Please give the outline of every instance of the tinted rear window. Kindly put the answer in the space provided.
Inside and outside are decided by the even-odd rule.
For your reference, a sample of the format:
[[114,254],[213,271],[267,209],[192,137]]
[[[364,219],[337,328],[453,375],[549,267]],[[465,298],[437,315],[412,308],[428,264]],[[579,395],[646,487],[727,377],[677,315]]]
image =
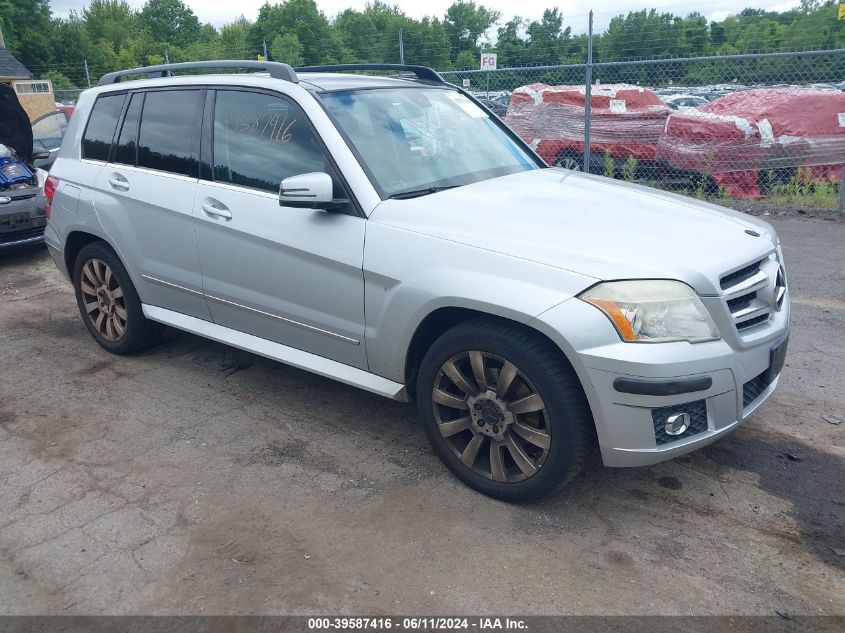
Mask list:
[[198,90],[169,90],[146,93],[141,121],[138,145],[138,166],[192,176],[198,176],[198,161],[192,151],[192,143],[196,122],[202,119],[202,92]]
[[113,162],[130,165],[135,165],[136,155],[136,148],[138,132],[138,127],[144,95],[141,93],[136,93],[132,97],[126,112],[122,126],[114,152]]
[[101,96],[97,99],[89,119],[82,143],[82,157],[90,159],[107,161],[118,120],[125,97],[125,94]]

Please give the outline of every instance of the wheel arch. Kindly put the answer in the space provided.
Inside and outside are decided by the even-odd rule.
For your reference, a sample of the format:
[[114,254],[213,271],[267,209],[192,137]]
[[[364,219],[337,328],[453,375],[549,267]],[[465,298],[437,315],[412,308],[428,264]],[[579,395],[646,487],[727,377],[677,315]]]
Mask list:
[[85,231],[79,230],[73,230],[67,236],[65,240],[63,252],[64,262],[70,278],[73,278],[74,265],[77,257],[82,248],[91,243],[100,241],[103,242],[113,249],[106,239],[99,235]]
[[533,319],[525,322],[476,308],[456,306],[442,306],[428,313],[418,324],[412,336],[406,352],[404,372],[406,391],[410,398],[414,397],[419,367],[425,354],[434,342],[446,331],[465,321],[475,318],[485,318],[526,329],[545,340],[545,342],[555,349],[569,366],[577,378],[583,392],[587,394],[583,380],[583,375],[575,367],[568,352],[559,345],[542,329],[535,326],[543,324]]

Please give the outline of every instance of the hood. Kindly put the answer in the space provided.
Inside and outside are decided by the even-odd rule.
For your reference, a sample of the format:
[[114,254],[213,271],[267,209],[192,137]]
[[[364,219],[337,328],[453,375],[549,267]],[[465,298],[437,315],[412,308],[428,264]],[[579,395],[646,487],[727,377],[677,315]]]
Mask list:
[[[372,221],[575,272],[601,280],[640,278],[665,278],[683,280],[703,295],[720,294],[719,277],[775,250],[778,240],[770,225],[749,216],[696,200],[633,184],[562,169],[541,169],[510,175],[408,200],[387,200],[380,204],[370,217]],[[757,232],[758,238],[745,231]]]
[[0,85],[0,143],[14,150],[23,161],[31,164],[33,152],[33,136],[31,124],[28,116],[19,102],[15,92],[10,86]]

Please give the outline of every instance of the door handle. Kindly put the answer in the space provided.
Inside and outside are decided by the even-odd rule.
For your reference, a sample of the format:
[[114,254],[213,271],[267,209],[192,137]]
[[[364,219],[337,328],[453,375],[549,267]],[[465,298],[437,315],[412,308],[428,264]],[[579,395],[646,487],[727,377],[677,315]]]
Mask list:
[[124,177],[118,173],[114,173],[109,176],[108,182],[112,188],[121,191],[128,191],[130,186],[128,180]]
[[230,220],[233,216],[226,206],[218,201],[211,199],[206,199],[201,205],[203,212],[207,215],[213,217],[221,218],[225,220]]

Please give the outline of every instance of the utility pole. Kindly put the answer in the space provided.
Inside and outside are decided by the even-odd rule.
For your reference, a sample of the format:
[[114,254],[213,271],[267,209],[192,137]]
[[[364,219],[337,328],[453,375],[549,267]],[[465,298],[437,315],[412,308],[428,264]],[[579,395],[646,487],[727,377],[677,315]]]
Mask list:
[[165,63],[168,64],[170,63],[169,58],[168,51],[166,50],[164,51]]
[[265,61],[269,60],[267,47],[266,40],[262,41],[263,47],[263,56]]
[[0,48],[5,48],[5,44],[3,35],[2,30],[2,26],[0,26]]
[[400,60],[400,64],[404,65],[405,63],[404,54],[403,31],[400,27],[399,32],[399,44]]
[[84,62],[84,66],[87,84],[87,87],[90,88],[91,86],[90,76],[88,64],[87,59],[85,59]]
[[593,50],[593,13],[592,9],[589,13],[587,49],[586,81],[585,92],[584,150],[583,153],[583,168],[586,173],[590,173],[591,157],[590,140],[591,142],[591,106]]

